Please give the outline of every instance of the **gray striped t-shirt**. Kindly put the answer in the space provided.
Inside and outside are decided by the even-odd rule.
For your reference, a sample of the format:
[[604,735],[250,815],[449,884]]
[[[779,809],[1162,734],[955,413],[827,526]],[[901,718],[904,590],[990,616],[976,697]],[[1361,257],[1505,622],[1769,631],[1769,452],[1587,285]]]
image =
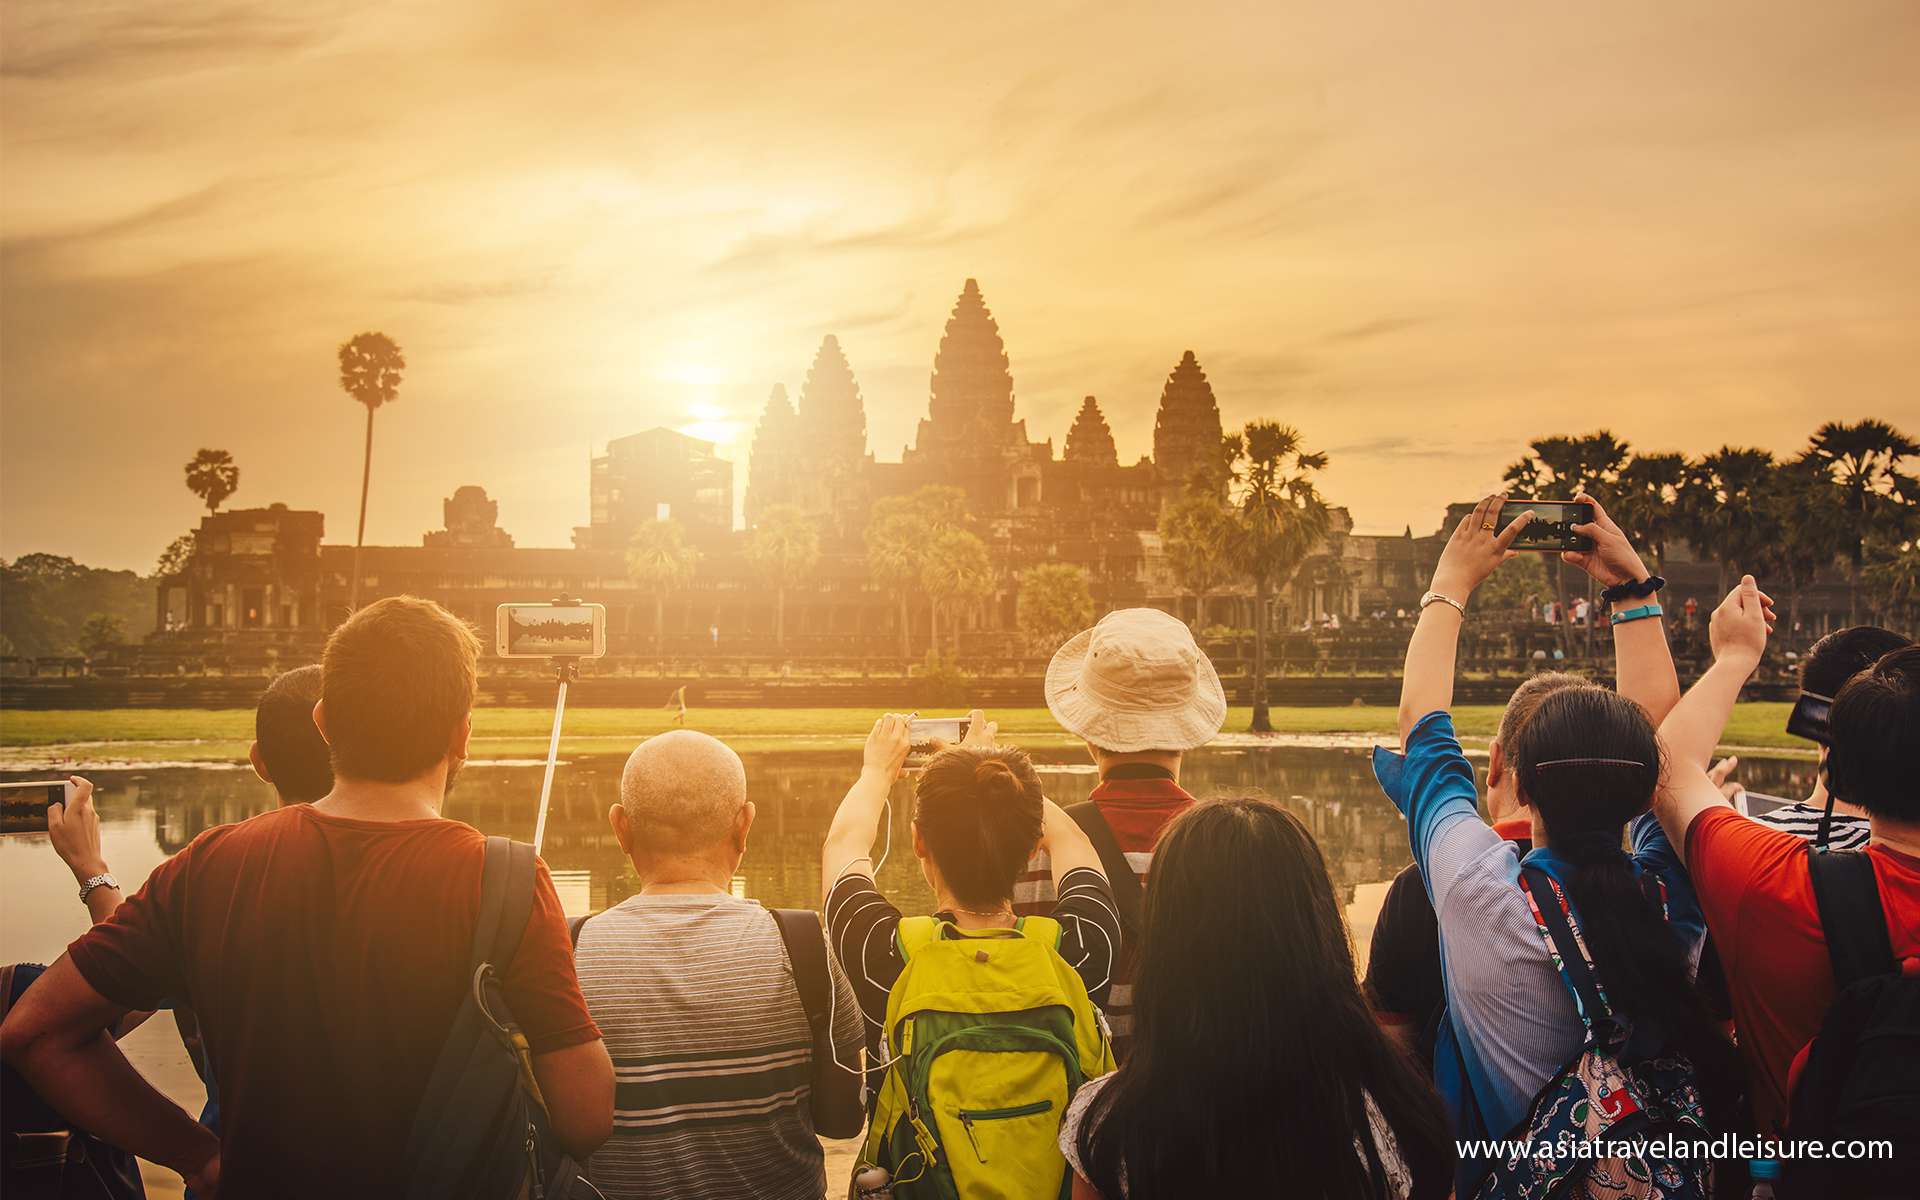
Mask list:
[[[809,1110],[813,1055],[805,1014],[776,923],[758,903],[717,894],[636,895],[585,922],[576,951],[576,968],[583,994],[615,1065],[616,1089],[613,1135],[588,1161],[589,1179],[614,1200],[642,1197],[821,1197],[825,1190],[823,1157]],[[859,1010],[844,975],[829,953],[835,993],[833,1021],[837,1054],[844,1065],[855,1065],[863,1041]]]

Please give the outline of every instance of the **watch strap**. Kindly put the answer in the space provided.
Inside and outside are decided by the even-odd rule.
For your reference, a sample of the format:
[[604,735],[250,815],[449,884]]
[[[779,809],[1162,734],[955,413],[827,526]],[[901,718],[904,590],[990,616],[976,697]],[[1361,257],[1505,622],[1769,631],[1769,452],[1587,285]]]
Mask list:
[[117,891],[122,889],[116,878],[110,873],[101,873],[90,877],[81,883],[79,891],[79,898],[84,903],[95,889],[102,887],[109,887]]

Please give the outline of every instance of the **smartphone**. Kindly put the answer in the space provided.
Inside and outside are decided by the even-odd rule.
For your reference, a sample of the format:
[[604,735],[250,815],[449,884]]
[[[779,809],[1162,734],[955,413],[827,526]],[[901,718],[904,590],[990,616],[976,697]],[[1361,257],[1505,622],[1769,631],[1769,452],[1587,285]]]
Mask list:
[[1511,547],[1516,550],[1541,551],[1593,550],[1595,544],[1592,538],[1574,533],[1571,526],[1593,522],[1593,505],[1582,502],[1534,501],[1509,501],[1503,503],[1496,521],[1496,530],[1502,530],[1522,513],[1533,513],[1532,519],[1520,532]]
[[970,725],[968,717],[912,719],[909,723],[909,753],[905,761],[906,769],[920,769],[933,756],[935,740],[951,745],[958,745],[966,735]]
[[64,803],[67,784],[64,780],[52,781],[0,782],[0,835],[46,833],[48,828],[47,814],[50,807]]
[[1786,798],[1743,790],[1736,799],[1736,809],[1748,817],[1758,817],[1780,808],[1791,806],[1795,802]]
[[1830,722],[1833,699],[1808,692],[1802,692],[1790,713],[1785,731],[1790,735],[1803,738],[1824,746],[1830,743]]
[[557,658],[597,658],[606,654],[606,609],[602,604],[507,603],[497,606],[495,653],[502,658],[548,659]]

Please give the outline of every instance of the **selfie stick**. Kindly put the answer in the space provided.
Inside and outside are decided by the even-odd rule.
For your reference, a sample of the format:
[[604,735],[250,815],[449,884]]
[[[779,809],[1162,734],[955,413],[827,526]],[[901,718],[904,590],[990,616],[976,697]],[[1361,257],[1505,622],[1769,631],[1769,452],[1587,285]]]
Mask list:
[[[557,686],[556,704],[538,809],[533,844],[537,856],[541,852],[547,820],[551,790],[556,767],[564,713],[569,684],[577,678],[578,658],[569,656],[555,656],[551,661],[555,671]],[[578,598],[556,597],[555,604],[579,604]]]

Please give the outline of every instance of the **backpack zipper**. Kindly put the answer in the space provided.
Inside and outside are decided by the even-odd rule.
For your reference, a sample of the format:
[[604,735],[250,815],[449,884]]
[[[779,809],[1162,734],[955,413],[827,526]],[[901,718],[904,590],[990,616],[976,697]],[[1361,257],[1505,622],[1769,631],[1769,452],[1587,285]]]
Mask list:
[[987,1121],[1007,1119],[1040,1114],[1049,1111],[1053,1107],[1052,1100],[1042,1100],[1018,1106],[976,1110],[958,1110],[957,1116],[969,1138],[978,1160],[983,1163],[987,1161],[981,1151],[974,1126],[974,1121]]

